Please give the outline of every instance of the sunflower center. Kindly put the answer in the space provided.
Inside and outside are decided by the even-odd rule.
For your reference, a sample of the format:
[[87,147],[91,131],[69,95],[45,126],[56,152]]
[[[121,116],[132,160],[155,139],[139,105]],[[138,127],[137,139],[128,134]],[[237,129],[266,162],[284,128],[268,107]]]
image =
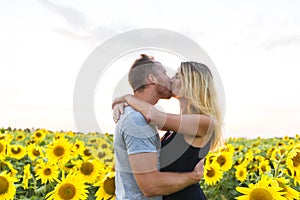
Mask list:
[[106,193],[110,195],[114,195],[115,193],[115,182],[114,178],[107,178],[104,182],[103,186]]
[[22,139],[23,137],[24,136],[20,135],[16,138],[18,139]]
[[90,156],[91,155],[91,151],[89,149],[85,149],[84,152],[85,157],[86,156]]
[[98,154],[98,158],[102,158],[105,157],[106,153],[104,152],[99,152]]
[[107,144],[102,144],[102,148],[107,148],[108,147]]
[[74,146],[78,149],[81,147],[79,146],[81,145],[77,144]]
[[9,183],[5,177],[1,177],[0,175],[0,195],[1,195],[7,192],[9,187]]
[[53,171],[49,168],[47,168],[43,171],[45,176],[46,174],[47,176],[51,174],[52,172]]
[[16,149],[14,148],[11,149],[11,152],[14,154],[19,154],[21,152],[21,148],[17,147]]
[[293,165],[294,167],[298,167],[300,164],[300,153],[298,152],[296,156],[296,157],[293,158]]
[[239,176],[241,176],[241,178],[244,174],[244,172],[243,171],[239,171]]
[[225,164],[226,160],[226,158],[225,157],[221,155],[221,157],[220,155],[217,159],[217,161],[221,167],[222,166]]
[[271,194],[266,190],[262,188],[255,188],[255,190],[254,188],[250,194],[250,196],[249,200],[272,200],[273,198]]
[[64,147],[59,145],[55,147],[53,153],[54,151],[55,156],[60,157],[64,155],[65,151]]
[[207,170],[207,174],[205,174],[209,177],[214,177],[215,175],[215,171],[212,167],[210,170]]
[[32,152],[34,156],[39,156],[40,154],[41,153],[37,150],[35,148]]
[[39,133],[37,133],[34,135],[39,138],[43,135],[42,134],[38,132]]
[[81,167],[80,170],[84,175],[90,175],[94,170],[94,165],[92,163],[88,162],[84,162]]
[[72,199],[75,196],[76,192],[76,188],[74,187],[75,186],[69,183],[66,183],[64,184],[60,187],[58,191],[58,195],[59,195],[61,199],[68,200]]
[[262,164],[261,169],[263,172],[266,172],[266,167],[267,166],[263,165]]
[[0,143],[0,153],[2,153],[4,149],[4,145]]

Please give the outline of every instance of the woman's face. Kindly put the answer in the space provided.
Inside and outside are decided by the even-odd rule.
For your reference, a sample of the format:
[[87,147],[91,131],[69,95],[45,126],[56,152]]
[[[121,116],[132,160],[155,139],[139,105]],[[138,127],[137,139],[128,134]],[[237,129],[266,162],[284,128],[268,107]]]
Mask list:
[[182,75],[180,71],[180,69],[179,67],[174,77],[171,78],[172,90],[173,96],[178,97],[179,93],[181,89],[181,79]]

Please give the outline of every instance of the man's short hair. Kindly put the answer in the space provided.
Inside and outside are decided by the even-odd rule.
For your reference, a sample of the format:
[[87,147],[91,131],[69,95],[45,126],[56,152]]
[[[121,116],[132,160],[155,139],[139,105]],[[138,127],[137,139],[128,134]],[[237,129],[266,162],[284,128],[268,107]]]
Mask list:
[[129,71],[128,78],[129,83],[135,92],[136,91],[141,91],[148,85],[147,78],[150,74],[152,74],[156,76],[158,75],[157,68],[158,64],[160,64],[159,62],[154,60],[154,57],[146,55],[147,54],[140,54],[141,57],[135,60]]

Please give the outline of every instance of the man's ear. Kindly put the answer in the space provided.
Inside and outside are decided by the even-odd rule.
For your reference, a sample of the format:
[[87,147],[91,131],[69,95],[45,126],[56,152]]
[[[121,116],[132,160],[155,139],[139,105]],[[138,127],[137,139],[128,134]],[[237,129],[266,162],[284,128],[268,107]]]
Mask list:
[[152,83],[156,84],[157,83],[157,79],[156,78],[153,74],[149,74],[148,77],[149,82]]

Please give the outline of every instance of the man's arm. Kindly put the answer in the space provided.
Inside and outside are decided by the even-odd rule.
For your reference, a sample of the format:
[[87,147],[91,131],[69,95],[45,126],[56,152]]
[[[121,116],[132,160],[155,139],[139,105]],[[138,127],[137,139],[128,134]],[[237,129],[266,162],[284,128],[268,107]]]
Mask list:
[[180,173],[168,172],[159,172],[157,169],[157,153],[140,153],[136,154],[129,155],[129,160],[137,183],[144,196],[148,197],[155,196],[167,195],[176,192],[185,188],[191,185],[199,182],[203,175],[203,171],[204,160],[200,161],[196,166],[193,172]]

